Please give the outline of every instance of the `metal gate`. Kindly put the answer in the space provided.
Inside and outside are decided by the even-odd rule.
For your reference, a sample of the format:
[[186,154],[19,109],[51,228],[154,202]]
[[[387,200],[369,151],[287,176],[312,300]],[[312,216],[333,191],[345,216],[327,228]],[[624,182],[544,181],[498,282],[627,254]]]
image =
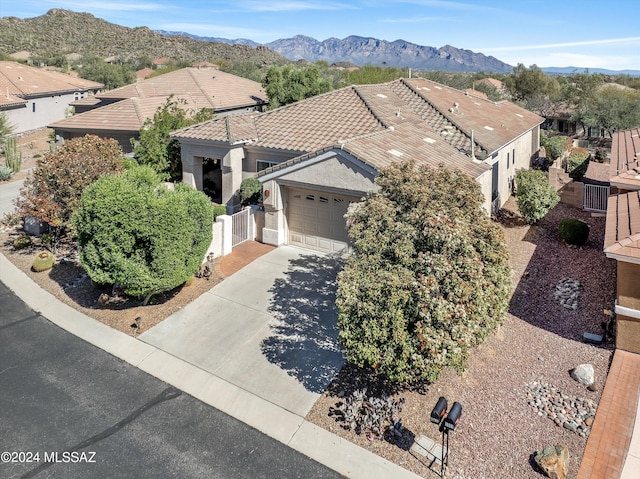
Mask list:
[[232,215],[232,248],[243,242],[249,240],[250,230],[250,208],[246,208]]
[[583,195],[583,210],[588,211],[603,213],[606,213],[609,193],[609,187],[607,186],[584,184]]

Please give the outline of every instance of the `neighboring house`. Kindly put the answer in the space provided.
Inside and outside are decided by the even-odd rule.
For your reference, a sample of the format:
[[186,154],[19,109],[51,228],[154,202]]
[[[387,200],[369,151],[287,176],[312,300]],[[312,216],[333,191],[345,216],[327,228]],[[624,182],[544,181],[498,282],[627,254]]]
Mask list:
[[506,88],[503,82],[499,80],[488,77],[490,78],[485,78],[478,80],[474,82],[474,87],[481,84],[489,86],[496,89],[499,93],[506,93]]
[[610,182],[613,192],[608,201],[604,250],[606,256],[617,261],[617,290],[615,311],[617,319],[616,347],[635,353],[640,353],[640,127],[617,132],[613,134],[611,157]]
[[170,59],[166,57],[161,57],[159,58],[155,58],[152,62],[154,68],[157,69],[166,67],[170,63]]
[[5,113],[14,133],[21,133],[45,127],[50,123],[60,120],[66,117],[72,102],[92,95],[103,87],[102,84],[65,74],[33,67],[10,61],[0,61],[0,111]]
[[263,183],[265,218],[262,241],[271,245],[292,244],[324,251],[344,251],[348,246],[344,215],[349,204],[376,190],[374,180],[378,170],[398,161],[413,160],[418,164],[443,165],[461,170],[478,181],[485,199],[484,206],[487,211],[500,207],[511,194],[516,169],[529,167],[531,159],[539,149],[539,126],[543,118],[508,102],[494,103],[424,79],[403,79],[384,84],[347,87],[266,112],[232,116],[207,122],[174,132],[172,136],[181,142],[183,181],[202,191],[211,182],[219,200],[232,211],[238,208],[238,189],[243,178],[255,176]]
[[268,103],[267,96],[259,83],[211,68],[185,68],[114,89],[73,103],[77,115],[48,125],[61,137],[67,139],[90,134],[117,139],[125,152],[132,152],[131,138],[138,138],[140,129],[146,120],[152,118],[157,109],[162,106],[171,95],[187,100],[185,107],[195,112],[204,109],[212,109],[217,117],[265,109]]

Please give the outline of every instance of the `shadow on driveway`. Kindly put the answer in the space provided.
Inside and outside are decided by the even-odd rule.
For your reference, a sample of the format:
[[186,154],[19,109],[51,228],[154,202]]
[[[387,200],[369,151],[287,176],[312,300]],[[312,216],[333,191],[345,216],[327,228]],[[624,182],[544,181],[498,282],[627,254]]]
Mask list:
[[345,362],[338,340],[337,314],[335,306],[336,292],[336,278],[343,265],[342,258],[333,256],[310,254],[291,259],[284,278],[277,278],[269,291],[272,295],[268,311],[273,317],[270,335],[262,341],[261,348],[266,358],[302,383],[308,391],[321,394],[339,371]]

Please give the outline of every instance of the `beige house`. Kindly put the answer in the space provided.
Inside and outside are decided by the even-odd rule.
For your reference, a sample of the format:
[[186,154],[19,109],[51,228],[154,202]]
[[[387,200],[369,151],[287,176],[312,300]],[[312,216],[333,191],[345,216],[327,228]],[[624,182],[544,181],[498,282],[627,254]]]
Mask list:
[[73,103],[77,115],[49,124],[61,138],[68,139],[89,134],[117,139],[125,152],[132,152],[131,138],[138,138],[140,130],[146,120],[152,118],[157,109],[163,105],[171,95],[185,101],[184,107],[194,113],[202,109],[212,110],[218,118],[230,114],[250,112],[265,109],[268,101],[263,89],[259,83],[220,71],[215,68],[185,68],[118,88]]
[[10,61],[0,61],[0,111],[5,114],[13,130],[17,134],[45,127],[50,123],[63,119],[68,115],[70,105],[73,101],[92,96],[102,88],[102,84],[58,72],[33,67]]
[[617,319],[616,347],[635,353],[640,353],[640,127],[617,132],[613,134],[611,157],[610,182],[613,192],[608,201],[604,250],[606,256],[617,260],[617,295],[615,308]]
[[238,208],[238,190],[243,178],[256,177],[263,183],[265,220],[260,237],[267,244],[292,244],[329,252],[345,250],[348,246],[344,216],[348,206],[376,188],[373,181],[379,169],[398,161],[413,160],[420,164],[441,165],[461,170],[478,181],[485,198],[484,206],[487,211],[500,207],[510,195],[516,170],[527,167],[539,148],[539,126],[543,118],[508,102],[494,103],[427,80],[414,78],[399,80],[383,84],[347,87],[266,112],[231,116],[183,129],[172,134],[181,142],[183,180],[198,189],[212,190],[231,212]]

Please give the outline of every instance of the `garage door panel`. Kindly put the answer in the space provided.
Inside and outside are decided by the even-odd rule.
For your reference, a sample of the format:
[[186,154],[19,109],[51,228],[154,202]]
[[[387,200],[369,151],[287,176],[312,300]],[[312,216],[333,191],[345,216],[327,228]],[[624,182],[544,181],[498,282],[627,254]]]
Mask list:
[[287,215],[289,227],[289,243],[326,252],[347,252],[349,242],[344,217],[351,202],[358,201],[358,198],[310,190],[290,189],[287,210]]

